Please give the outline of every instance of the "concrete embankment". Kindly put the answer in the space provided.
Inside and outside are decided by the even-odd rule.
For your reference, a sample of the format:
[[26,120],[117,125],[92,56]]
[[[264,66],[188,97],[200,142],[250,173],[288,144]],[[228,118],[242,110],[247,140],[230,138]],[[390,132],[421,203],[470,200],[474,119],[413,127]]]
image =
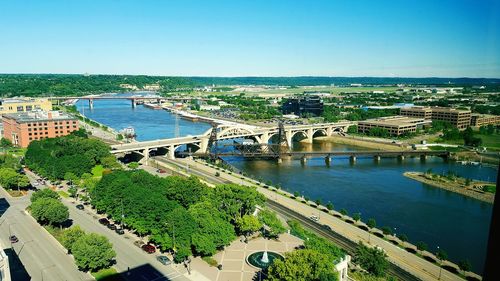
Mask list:
[[328,137],[321,137],[315,138],[315,140],[327,142],[332,142],[334,143],[350,145],[375,149],[385,150],[398,151],[402,149],[406,148],[406,145],[394,143],[390,143],[379,141],[372,139],[367,139],[358,137],[350,136],[330,136]]
[[479,200],[492,204],[494,201],[494,193],[484,192],[480,191],[469,186],[490,185],[495,185],[495,183],[490,182],[474,181],[466,188],[462,183],[449,180],[442,180],[440,175],[438,179],[432,179],[428,177],[423,173],[419,172],[404,172],[403,175],[414,180],[436,187],[440,188],[457,193]]

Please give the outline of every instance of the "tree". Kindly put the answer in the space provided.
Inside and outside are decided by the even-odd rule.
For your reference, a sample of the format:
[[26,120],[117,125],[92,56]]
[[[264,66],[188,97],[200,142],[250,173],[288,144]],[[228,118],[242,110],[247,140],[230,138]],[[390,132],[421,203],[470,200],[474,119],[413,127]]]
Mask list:
[[101,160],[101,164],[105,167],[111,169],[116,169],[121,167],[119,163],[117,161],[116,157],[112,155],[108,155],[110,156],[103,157]]
[[381,228],[382,231],[384,235],[392,235],[393,231],[391,230],[393,229],[387,226],[385,226]]
[[318,206],[321,205],[322,201],[319,197],[318,199],[315,200],[315,204]]
[[138,168],[139,167],[139,163],[135,162],[132,162],[128,164],[128,166],[129,168],[134,170]]
[[334,205],[333,204],[329,202],[329,204],[328,202],[326,206],[328,210],[333,210],[334,209]]
[[51,198],[41,198],[31,203],[30,207],[32,215],[36,220],[42,224],[60,225],[64,222],[69,218],[69,213],[68,208],[59,201],[59,200]]
[[215,254],[217,249],[230,244],[235,238],[235,234],[234,227],[222,217],[218,211],[212,206],[210,202],[201,202],[191,206],[188,211],[197,224],[197,228],[195,232],[192,236],[192,242],[195,252],[202,255],[211,255]]
[[447,252],[442,249],[439,249],[436,254],[436,257],[440,260],[445,260],[449,257],[448,256]]
[[408,236],[404,234],[398,234],[397,237],[403,242],[407,242],[408,240]]
[[17,186],[18,180],[18,174],[14,169],[10,168],[1,168],[0,171],[0,184],[6,189],[12,189]]
[[387,269],[389,265],[389,263],[386,258],[387,256],[383,251],[376,248],[372,248],[368,247],[361,242],[357,246],[353,261],[358,264],[364,269],[370,273],[376,276],[380,277],[384,276]]
[[254,213],[255,205],[264,205],[265,199],[263,195],[257,191],[255,187],[251,187],[232,184],[226,184],[224,185],[219,185],[213,190],[212,199],[213,204],[217,209],[222,211],[226,215],[226,219],[230,220],[234,220],[242,216]]
[[91,233],[82,236],[73,243],[71,250],[74,257],[77,265],[80,269],[85,270],[97,271],[98,270],[110,266],[113,259],[115,258],[116,254],[112,247],[112,245],[106,237],[104,236],[93,233]]
[[85,235],[85,233],[77,224],[76,226],[72,226],[71,228],[64,230],[64,231],[61,236],[60,241],[61,239],[61,243],[70,253],[72,250],[72,248],[75,242],[80,238]]
[[50,189],[46,188],[46,189],[39,190],[32,194],[31,198],[30,199],[32,203],[42,198],[50,198],[59,200],[60,197],[58,193]]
[[277,217],[276,213],[267,209],[263,209],[265,210],[261,210],[258,214],[258,219],[262,224],[267,226],[269,229],[265,233],[265,235],[270,237],[277,238],[278,236],[286,231],[286,229],[283,225],[279,218]]
[[353,219],[356,221],[359,221],[361,218],[361,213],[357,212],[359,213],[354,213],[353,215]]
[[258,218],[252,215],[245,215],[241,217],[236,219],[236,225],[240,233],[245,235],[246,236],[247,236],[252,233],[261,229],[262,228],[262,224],[258,219]]
[[469,260],[463,260],[458,263],[459,268],[464,271],[470,271],[472,268],[472,266]]
[[285,254],[285,260],[277,259],[275,260],[268,270],[268,280],[275,281],[302,281],[327,280],[331,281],[338,280],[338,274],[334,267],[333,261],[329,260],[327,256],[316,251],[306,249],[302,250],[298,250],[291,252]]
[[5,138],[1,138],[0,141],[0,147],[5,148],[9,148],[13,146],[12,142],[9,140]]
[[77,176],[72,172],[66,172],[64,175],[64,180],[68,181],[72,185],[79,180],[78,176]]
[[416,245],[418,250],[422,251],[426,251],[428,248],[427,244],[425,242],[421,241],[418,241]]
[[346,215],[348,214],[347,210],[344,208],[340,210],[340,213],[345,216]]
[[71,197],[75,198],[76,197],[78,192],[78,188],[75,186],[71,186],[68,190]]
[[358,126],[356,125],[352,125],[348,127],[347,133],[353,134],[351,133],[357,133],[358,131]]
[[369,220],[368,218],[367,225],[369,228],[375,228],[376,226],[376,220],[372,218],[370,218]]
[[17,183],[18,188],[25,188],[31,185],[29,178],[25,175],[23,174],[18,174]]

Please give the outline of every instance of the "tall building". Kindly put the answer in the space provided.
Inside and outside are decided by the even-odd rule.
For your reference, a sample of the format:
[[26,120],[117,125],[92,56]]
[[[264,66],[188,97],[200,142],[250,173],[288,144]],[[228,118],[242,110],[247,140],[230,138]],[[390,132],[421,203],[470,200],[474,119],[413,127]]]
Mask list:
[[46,111],[52,111],[52,102],[47,99],[42,99],[20,98],[10,98],[8,99],[0,99],[0,115],[11,113],[26,112],[41,110]]
[[9,257],[8,257],[3,249],[5,248],[3,246],[0,241],[0,281],[11,281],[11,275],[9,263]]
[[79,129],[78,119],[71,115],[57,111],[32,111],[34,112],[29,112],[5,114],[3,117],[4,137],[9,140],[15,145],[21,147],[27,147],[31,141],[47,138],[52,138],[61,136],[65,136]]
[[306,96],[304,97],[292,98],[285,100],[282,106],[282,114],[294,114],[299,116],[303,116],[303,115],[308,113],[314,116],[320,116],[323,112],[323,102],[319,96]]
[[469,110],[458,109],[446,107],[429,107],[416,106],[412,107],[401,108],[400,115],[410,117],[423,118],[427,120],[438,121],[442,121],[447,122],[461,130],[465,129],[470,126],[471,120],[471,111]]

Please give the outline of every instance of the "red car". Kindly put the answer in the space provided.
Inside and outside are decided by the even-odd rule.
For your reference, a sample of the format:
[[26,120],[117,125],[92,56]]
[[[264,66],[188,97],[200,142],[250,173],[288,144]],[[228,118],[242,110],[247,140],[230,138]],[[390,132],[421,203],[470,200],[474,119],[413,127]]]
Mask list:
[[158,169],[158,173],[166,173],[166,170],[160,169]]
[[156,251],[156,250],[155,246],[154,246],[150,244],[146,244],[141,246],[142,250],[150,254],[155,253]]

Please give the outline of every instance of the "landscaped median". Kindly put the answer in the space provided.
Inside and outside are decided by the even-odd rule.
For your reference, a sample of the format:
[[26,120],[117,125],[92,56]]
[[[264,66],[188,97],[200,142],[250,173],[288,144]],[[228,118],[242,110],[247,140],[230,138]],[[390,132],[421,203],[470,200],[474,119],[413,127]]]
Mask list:
[[32,203],[28,208],[28,210],[35,220],[41,224],[73,257],[78,268],[83,271],[89,272],[95,276],[96,280],[109,276],[108,272],[115,271],[109,267],[113,264],[116,254],[112,245],[106,237],[95,233],[86,233],[77,225],[69,227],[65,226],[69,218],[68,208],[60,202],[60,198],[58,193],[50,189],[43,189],[34,193],[30,199]]

